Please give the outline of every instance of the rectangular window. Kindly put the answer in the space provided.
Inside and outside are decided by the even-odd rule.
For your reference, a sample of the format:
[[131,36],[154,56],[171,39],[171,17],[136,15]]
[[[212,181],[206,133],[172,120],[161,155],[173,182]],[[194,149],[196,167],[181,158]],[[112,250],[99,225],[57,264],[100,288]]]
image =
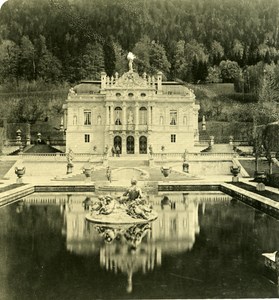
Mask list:
[[171,142],[174,143],[176,142],[176,134],[171,134]]
[[91,125],[91,111],[87,110],[85,110],[84,113],[84,125]]
[[170,111],[170,125],[176,125],[177,123],[177,111]]
[[88,134],[86,134],[85,133],[84,138],[85,143],[89,143],[90,141],[90,135]]

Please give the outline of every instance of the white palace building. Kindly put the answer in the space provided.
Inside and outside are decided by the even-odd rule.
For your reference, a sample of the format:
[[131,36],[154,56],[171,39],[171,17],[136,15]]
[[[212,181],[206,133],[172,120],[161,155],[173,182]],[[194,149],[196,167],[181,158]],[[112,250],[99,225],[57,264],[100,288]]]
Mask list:
[[162,73],[158,71],[157,76],[147,76],[145,73],[141,76],[133,70],[132,60],[129,60],[129,71],[120,76],[116,72],[115,76],[110,77],[101,72],[101,81],[83,81],[70,90],[64,109],[64,126],[66,130],[66,149],[72,149],[74,153],[91,153],[102,154],[108,150],[110,155],[113,146],[119,149],[122,155],[143,155],[148,153],[152,147],[152,152],[161,152],[163,146],[165,152],[169,153],[189,151],[194,151],[194,144],[199,141],[198,122],[198,115],[199,105],[195,103],[195,96],[192,90],[176,82],[162,82]]

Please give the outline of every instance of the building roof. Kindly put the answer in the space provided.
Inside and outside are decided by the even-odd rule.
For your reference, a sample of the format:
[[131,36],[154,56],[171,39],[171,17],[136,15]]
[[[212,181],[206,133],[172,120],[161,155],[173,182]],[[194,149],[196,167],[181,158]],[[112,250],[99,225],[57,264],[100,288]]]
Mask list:
[[178,95],[189,96],[190,94],[190,90],[186,87],[176,82],[162,82],[162,88],[163,94],[174,95]]
[[78,94],[95,94],[100,92],[101,86],[101,81],[92,81],[86,80],[88,81],[80,81],[82,82],[74,87],[74,91]]
[[[178,82],[174,81],[163,81],[162,84],[162,90],[163,94],[168,95],[176,95],[189,96],[191,93],[190,89]],[[73,90],[78,94],[96,94],[100,93],[101,87],[101,81],[93,80],[84,80],[73,88]],[[124,86],[127,80],[123,80],[126,79],[128,73],[124,74],[119,78],[117,86],[118,88],[122,86],[125,88]],[[144,81],[137,73],[133,73],[137,75],[138,76],[134,79],[141,82],[138,83],[143,83],[140,81]],[[144,90],[144,85],[140,84],[140,85]],[[127,87],[128,87],[130,82],[127,82]],[[157,87],[157,82],[155,82],[155,87]],[[133,86],[130,87],[133,88]]]

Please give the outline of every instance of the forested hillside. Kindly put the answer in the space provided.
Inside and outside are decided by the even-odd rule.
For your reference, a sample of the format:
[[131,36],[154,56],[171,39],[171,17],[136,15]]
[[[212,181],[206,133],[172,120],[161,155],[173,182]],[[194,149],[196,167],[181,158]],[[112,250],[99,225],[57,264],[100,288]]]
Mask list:
[[[179,80],[193,84],[206,82],[221,83],[234,83],[235,89],[241,96],[234,99],[239,102],[278,101],[279,73],[278,61],[279,57],[279,0],[120,0],[116,1],[108,0],[8,0],[0,9],[0,92],[4,93],[18,91],[41,91],[45,86],[46,97],[55,98],[51,90],[67,91],[67,86],[74,84],[82,79],[99,79],[101,70],[110,75],[127,71],[127,52],[132,51],[136,56],[135,67],[139,73],[147,72],[153,74],[159,71],[163,72],[165,80]],[[33,101],[31,96],[27,99],[21,107]],[[27,113],[25,120],[35,122]],[[18,114],[8,114],[14,118]]]
[[[100,70],[104,69],[110,75],[116,71],[126,69],[126,51],[133,51],[137,55],[139,72],[144,70],[152,72],[161,70],[168,79],[179,78],[186,81],[206,80],[210,67],[218,66],[223,59],[235,62],[234,68],[254,65],[260,61],[277,62],[279,56],[278,45],[279,6],[277,0],[160,0],[24,0],[9,0],[2,7],[0,12],[1,64],[1,82],[8,80],[35,80],[39,78],[52,82],[67,81],[74,82],[84,78],[98,78]],[[231,74],[221,74],[221,80],[232,81]]]

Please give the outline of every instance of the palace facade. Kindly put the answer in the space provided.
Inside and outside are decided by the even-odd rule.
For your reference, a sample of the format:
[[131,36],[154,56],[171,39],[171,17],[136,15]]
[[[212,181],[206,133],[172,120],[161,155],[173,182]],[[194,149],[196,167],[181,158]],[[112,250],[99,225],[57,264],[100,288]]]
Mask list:
[[165,152],[171,153],[175,152],[194,151],[194,144],[199,140],[198,123],[198,114],[199,106],[195,102],[195,96],[192,90],[176,82],[162,82],[162,73],[158,72],[157,76],[148,76],[144,73],[141,77],[130,66],[130,70],[119,77],[118,73],[111,77],[107,76],[105,72],[101,73],[101,81],[83,81],[70,90],[64,108],[64,126],[66,130],[66,149],[71,149],[76,153],[93,153],[102,154],[108,149],[110,155],[112,147],[119,148],[121,154],[133,155],[146,154],[150,151],[151,147],[153,152],[161,152],[163,146]]

